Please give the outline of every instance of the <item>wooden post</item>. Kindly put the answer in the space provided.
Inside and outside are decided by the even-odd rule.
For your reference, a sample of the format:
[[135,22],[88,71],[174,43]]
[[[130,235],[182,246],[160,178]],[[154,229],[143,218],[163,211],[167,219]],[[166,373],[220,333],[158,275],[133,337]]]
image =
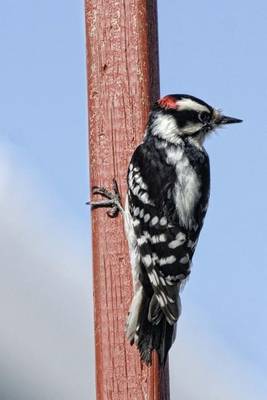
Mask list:
[[[124,201],[126,189],[126,177],[128,164],[133,151],[142,140],[150,106],[159,96],[159,79],[157,25],[157,0],[86,0],[86,28],[87,50],[90,141],[90,169],[91,185],[111,187],[113,177],[116,178]],[[164,368],[160,368],[155,355],[150,369],[141,363],[137,349],[130,346],[125,337],[125,323],[132,295],[131,271],[128,254],[128,248],[124,234],[122,216],[111,220],[104,209],[93,210],[92,219],[94,289],[95,323],[96,373],[97,400],[169,400],[168,362]]]

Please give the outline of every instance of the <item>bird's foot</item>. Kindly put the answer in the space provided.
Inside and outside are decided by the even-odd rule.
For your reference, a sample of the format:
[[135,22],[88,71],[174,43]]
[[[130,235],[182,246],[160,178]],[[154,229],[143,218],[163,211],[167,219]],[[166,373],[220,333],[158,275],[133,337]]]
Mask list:
[[105,187],[101,187],[95,186],[92,189],[92,195],[97,194],[103,196],[106,200],[95,201],[91,201],[86,204],[92,205],[91,206],[92,210],[96,208],[105,207],[109,207],[112,209],[108,211],[107,210],[107,215],[112,218],[116,217],[119,213],[120,211],[123,212],[123,208],[121,204],[121,197],[119,192],[117,183],[115,179],[113,179],[112,187],[112,191],[108,191]]

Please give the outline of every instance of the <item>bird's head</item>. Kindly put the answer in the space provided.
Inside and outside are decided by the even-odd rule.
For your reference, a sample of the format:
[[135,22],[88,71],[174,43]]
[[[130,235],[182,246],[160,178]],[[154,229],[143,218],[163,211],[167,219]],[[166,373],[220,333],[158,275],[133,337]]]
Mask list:
[[158,100],[152,110],[149,124],[151,125],[151,133],[163,139],[175,143],[182,138],[189,137],[196,138],[201,144],[206,136],[215,129],[226,124],[243,122],[242,120],[224,115],[218,110],[212,107],[203,101],[195,97],[188,95],[168,95]]

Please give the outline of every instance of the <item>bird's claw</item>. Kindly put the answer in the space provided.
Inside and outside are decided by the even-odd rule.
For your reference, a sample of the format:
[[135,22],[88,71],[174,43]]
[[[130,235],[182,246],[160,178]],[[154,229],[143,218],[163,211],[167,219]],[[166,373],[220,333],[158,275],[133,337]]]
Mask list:
[[111,210],[107,211],[107,215],[111,218],[117,217],[116,216],[120,213],[118,212],[123,211],[123,209],[121,203],[121,197],[118,189],[118,185],[115,179],[113,179],[112,187],[112,191],[108,191],[105,187],[101,187],[95,186],[92,189],[92,195],[96,194],[102,196],[108,200],[102,200],[94,202],[95,201],[88,202],[87,204],[91,205],[92,210],[96,208],[105,207],[111,207]]
[[92,188],[92,194],[98,194],[108,199],[112,199],[113,196],[112,192],[108,191],[105,187],[101,187],[95,186],[93,187]]

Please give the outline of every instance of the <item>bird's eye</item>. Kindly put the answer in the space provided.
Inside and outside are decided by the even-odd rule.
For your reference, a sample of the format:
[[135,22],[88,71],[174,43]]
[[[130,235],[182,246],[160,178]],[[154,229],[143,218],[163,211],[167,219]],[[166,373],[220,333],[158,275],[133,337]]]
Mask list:
[[209,113],[205,111],[201,112],[198,115],[199,120],[203,123],[209,123],[211,119],[211,117],[210,113]]

